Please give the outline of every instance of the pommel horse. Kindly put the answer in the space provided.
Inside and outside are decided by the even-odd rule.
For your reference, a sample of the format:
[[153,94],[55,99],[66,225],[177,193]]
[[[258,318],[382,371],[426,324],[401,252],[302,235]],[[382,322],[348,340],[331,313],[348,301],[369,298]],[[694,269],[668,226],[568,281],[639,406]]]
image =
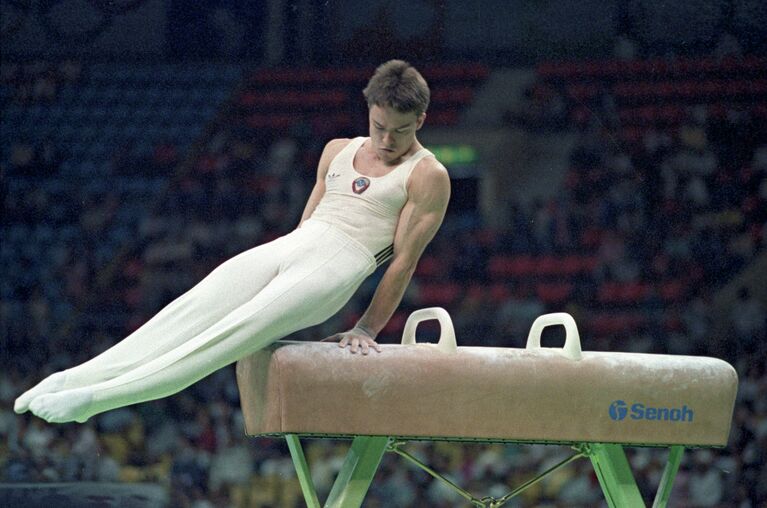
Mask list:
[[[525,348],[457,347],[452,321],[444,308],[427,308],[412,313],[405,324],[401,345],[383,345],[381,354],[352,355],[334,343],[280,341],[237,362],[237,375],[246,434],[253,436],[285,436],[308,508],[321,507],[300,442],[299,437],[354,439],[324,506],[335,508],[360,507],[385,451],[396,453],[452,487],[474,507],[499,507],[548,474],[578,458],[589,457],[609,507],[621,508],[645,506],[622,447],[669,447],[668,459],[652,506],[666,507],[685,447],[724,447],[728,439],[738,383],[736,371],[725,361],[704,357],[582,351],[576,321],[567,313],[541,315],[531,327]],[[433,440],[570,445],[576,453],[500,498],[473,496],[404,450],[408,440]],[[438,344],[416,343],[415,332],[420,321],[438,319],[441,330]],[[540,347],[541,330],[552,325],[565,326],[565,340],[563,348]]]

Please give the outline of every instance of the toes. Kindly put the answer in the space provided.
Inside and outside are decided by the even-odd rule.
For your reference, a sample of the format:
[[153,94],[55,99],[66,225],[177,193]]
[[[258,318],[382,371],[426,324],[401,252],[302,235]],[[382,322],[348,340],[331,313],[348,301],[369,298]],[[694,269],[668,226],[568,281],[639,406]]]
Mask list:
[[22,401],[17,399],[14,405],[14,412],[18,414],[21,414],[25,412],[29,409],[29,405],[24,402],[26,401]]
[[38,403],[39,396],[31,401],[28,407],[31,412],[36,415],[38,414],[40,408],[39,407],[39,401]]
[[29,408],[32,413],[39,417],[44,418],[44,403],[43,396],[38,396],[30,403]]
[[31,403],[37,395],[34,391],[29,390],[17,398],[14,404],[14,411],[19,414],[21,414],[28,411]]
[[45,402],[48,397],[45,395],[40,395],[31,402],[29,406],[30,411],[36,416],[49,422],[51,417],[50,410],[46,410],[46,406]]

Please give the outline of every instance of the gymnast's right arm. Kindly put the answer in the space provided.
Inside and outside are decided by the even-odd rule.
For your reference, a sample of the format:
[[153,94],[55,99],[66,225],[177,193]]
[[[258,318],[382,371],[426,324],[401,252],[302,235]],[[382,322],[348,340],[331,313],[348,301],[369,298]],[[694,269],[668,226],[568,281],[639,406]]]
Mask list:
[[318,166],[316,182],[309,197],[300,221],[299,226],[310,217],[322,198],[325,192],[325,179],[330,163],[336,156],[350,141],[349,139],[333,139],[327,143],[320,158]]

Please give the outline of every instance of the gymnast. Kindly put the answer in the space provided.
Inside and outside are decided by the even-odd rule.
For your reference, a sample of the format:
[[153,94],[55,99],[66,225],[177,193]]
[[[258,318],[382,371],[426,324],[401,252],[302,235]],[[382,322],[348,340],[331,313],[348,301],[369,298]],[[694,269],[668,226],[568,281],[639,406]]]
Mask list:
[[298,330],[321,323],[340,310],[367,276],[383,263],[391,260],[365,313],[352,329],[324,339],[363,354],[381,350],[375,339],[400,302],[420,256],[441,225],[451,193],[448,172],[415,137],[423,125],[430,96],[428,85],[419,72],[403,60],[391,60],[378,67],[363,92],[369,108],[369,137],[330,140],[325,147],[318,164],[317,179],[296,229],[283,237],[243,252],[223,263],[189,291],[177,298],[132,334],[98,356],[79,365],[48,376],[17,399],[13,408],[18,414],[28,411],[51,423],[84,422],[92,416],[119,407],[173,395],[215,371]]

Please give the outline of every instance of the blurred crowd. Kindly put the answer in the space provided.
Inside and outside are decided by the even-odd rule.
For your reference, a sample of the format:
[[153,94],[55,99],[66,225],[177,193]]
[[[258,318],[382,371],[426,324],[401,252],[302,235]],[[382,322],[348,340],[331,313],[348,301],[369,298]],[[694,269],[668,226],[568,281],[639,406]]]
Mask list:
[[[174,397],[104,413],[81,425],[54,425],[12,412],[13,398],[46,375],[91,357],[126,335],[219,264],[236,253],[289,231],[296,225],[314,180],[314,168],[324,141],[306,126],[297,126],[284,136],[267,139],[223,121],[217,124],[190,163],[172,175],[180,156],[172,144],[160,144],[149,158],[138,161],[123,153],[119,167],[141,167],[160,199],[135,196],[142,213],[120,214],[127,194],[118,186],[120,170],[85,202],[73,204],[79,190],[41,185],[57,175],[58,146],[14,144],[9,164],[3,167],[3,237],[52,225],[58,229],[73,228],[77,240],[40,242],[17,259],[14,287],[3,286],[0,317],[4,369],[0,373],[0,482],[145,481],[168,485],[173,506],[303,506],[287,447],[279,440],[246,438],[232,367],[223,369]],[[491,231],[471,212],[452,213],[424,256],[440,265],[439,279],[457,282],[459,290],[444,299],[461,344],[520,347],[534,318],[548,311],[568,310],[580,325],[585,349],[717,356],[731,362],[739,372],[740,384],[730,443],[724,450],[693,450],[685,455],[672,496],[671,506],[753,508],[767,504],[767,310],[747,288],[741,288],[724,323],[713,323],[715,293],[764,252],[767,217],[767,148],[763,120],[737,107],[715,118],[704,106],[690,108],[684,121],[673,129],[647,129],[634,144],[625,143],[608,93],[586,118],[573,119],[564,96],[533,92],[523,128],[579,131],[564,188],[555,198],[528,203],[508,203],[506,228]],[[412,442],[406,449],[474,494],[499,496],[569,454],[567,447]],[[461,506],[462,499],[426,474],[386,454],[365,506]],[[573,276],[566,303],[542,298],[535,287],[545,279],[535,273],[497,281],[488,267],[499,257],[581,255],[594,260],[589,270]],[[507,506],[595,506],[602,496],[589,462],[582,460],[539,483]],[[344,458],[345,443],[307,440],[306,452],[318,490],[325,495]],[[75,74],[76,62],[66,67],[2,80],[15,85],[7,100],[22,102],[49,100],[48,86]],[[337,317],[291,338],[315,340],[348,327],[368,303],[381,272],[372,277]],[[638,449],[628,452],[642,491],[647,496],[657,488],[666,458],[662,450]],[[667,299],[653,290],[629,303],[608,298],[605,287],[641,284],[659,287],[673,281],[676,293]],[[440,281],[425,270],[416,276],[403,301],[402,314],[431,303],[428,289]],[[598,316],[612,313],[639,316],[636,327],[627,330],[598,327]],[[125,229],[109,251],[102,241],[116,224]],[[402,326],[384,332],[382,342],[396,342]],[[45,266],[35,262],[41,244],[45,249]]]
[[49,103],[55,100],[60,87],[66,84],[76,82],[80,79],[82,71],[82,63],[73,59],[68,59],[60,62],[52,63],[46,60],[36,60],[23,64],[0,65],[0,83],[4,89],[3,93],[9,95],[14,101],[26,105],[31,105],[41,103]]

